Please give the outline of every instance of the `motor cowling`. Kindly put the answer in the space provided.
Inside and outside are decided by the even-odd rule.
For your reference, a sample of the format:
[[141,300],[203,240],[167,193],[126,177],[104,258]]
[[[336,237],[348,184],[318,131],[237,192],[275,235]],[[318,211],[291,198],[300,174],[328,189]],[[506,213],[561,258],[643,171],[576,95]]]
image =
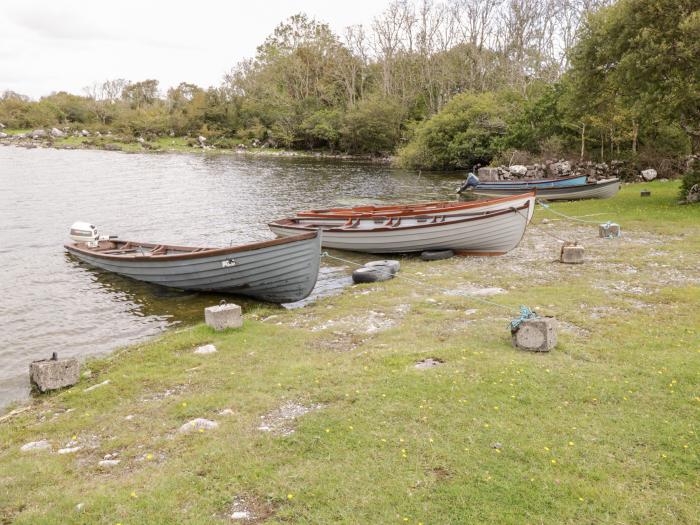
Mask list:
[[99,239],[97,228],[93,225],[87,222],[78,221],[73,224],[70,229],[70,239],[76,242],[93,243],[98,241]]

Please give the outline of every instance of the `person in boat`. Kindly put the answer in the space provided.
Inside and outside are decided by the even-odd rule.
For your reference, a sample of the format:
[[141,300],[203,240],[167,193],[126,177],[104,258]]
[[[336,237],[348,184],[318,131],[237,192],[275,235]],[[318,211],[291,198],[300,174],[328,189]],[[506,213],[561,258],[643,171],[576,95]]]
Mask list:
[[459,189],[457,193],[460,194],[469,189],[478,186],[480,182],[476,174],[481,165],[479,164],[474,165],[472,171],[468,175],[466,180],[463,184]]

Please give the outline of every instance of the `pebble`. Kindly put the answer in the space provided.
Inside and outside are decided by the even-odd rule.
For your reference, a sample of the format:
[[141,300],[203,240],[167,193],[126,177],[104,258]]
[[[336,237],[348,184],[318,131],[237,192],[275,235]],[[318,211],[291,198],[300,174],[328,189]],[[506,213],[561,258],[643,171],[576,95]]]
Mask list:
[[108,379],[100,383],[94,385],[85,389],[84,392],[89,392],[98,388],[105,385],[109,384],[112,381]]
[[117,459],[106,459],[108,460],[103,460],[99,461],[98,465],[101,467],[112,467],[118,465],[121,461]]
[[84,503],[80,503],[76,505],[76,511],[81,512],[85,505]]
[[59,454],[69,454],[74,453],[82,449],[82,446],[75,446],[73,447],[68,447],[60,449],[56,452]]
[[135,416],[133,415],[126,415],[124,419],[128,421],[129,421],[133,420]]
[[238,520],[245,520],[250,519],[251,516],[249,511],[236,511],[232,513],[231,518],[231,519]]
[[198,347],[195,351],[194,354],[207,354],[216,353],[217,351],[216,347],[212,344],[209,344]]
[[186,423],[182,425],[179,429],[179,433],[190,433],[195,431],[204,430],[209,430],[218,428],[219,424],[214,421],[202,418],[197,418]]
[[221,416],[227,416],[235,414],[233,413],[235,412],[231,409],[229,408],[221,410],[218,414]]
[[502,444],[498,442],[494,442],[496,443],[491,444],[491,448],[497,449],[501,449],[502,448]]
[[51,443],[47,440],[39,440],[41,441],[30,442],[20,447],[20,451],[25,452],[39,450],[45,450],[51,448]]

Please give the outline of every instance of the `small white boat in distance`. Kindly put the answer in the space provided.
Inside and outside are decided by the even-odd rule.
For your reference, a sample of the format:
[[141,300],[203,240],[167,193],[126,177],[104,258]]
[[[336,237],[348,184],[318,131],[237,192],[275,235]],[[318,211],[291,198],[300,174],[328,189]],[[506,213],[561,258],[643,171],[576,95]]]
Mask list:
[[[620,188],[620,180],[617,178],[613,178],[590,183],[569,186],[536,188],[536,196],[538,200],[566,200],[599,199],[611,198],[616,195]],[[520,193],[523,189],[504,187],[490,187],[487,189],[481,189],[477,187],[473,190],[475,194],[491,196],[502,196]]]
[[322,234],[322,245],[327,248],[368,253],[406,253],[430,250],[452,250],[459,255],[502,255],[516,247],[522,239],[529,220],[530,211],[534,206],[534,195],[517,207],[507,207],[497,210],[459,215],[359,218],[350,219],[341,225],[310,223],[304,218],[291,218],[274,221],[268,225],[276,235],[282,237],[320,230]]

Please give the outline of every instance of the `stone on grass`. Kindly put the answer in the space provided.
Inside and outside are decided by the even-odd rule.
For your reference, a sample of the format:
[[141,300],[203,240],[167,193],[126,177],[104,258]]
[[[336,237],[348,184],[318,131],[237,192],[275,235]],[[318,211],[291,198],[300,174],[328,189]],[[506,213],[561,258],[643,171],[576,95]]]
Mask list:
[[243,323],[241,312],[241,307],[232,303],[228,303],[205,308],[205,320],[206,324],[218,332],[229,328],[238,328],[242,327]]
[[527,173],[528,170],[526,166],[522,165],[513,165],[508,168],[508,171],[512,174],[517,176],[524,177]]
[[641,171],[641,175],[643,179],[647,181],[651,181],[657,178],[657,171],[654,169],[647,169]]
[[228,408],[221,410],[218,414],[218,415],[223,416],[227,416],[234,415],[234,411],[232,409]]
[[77,452],[82,449],[82,446],[74,446],[72,447],[68,447],[62,448],[57,451],[58,454],[71,454]]
[[234,511],[231,515],[231,519],[236,520],[247,520],[251,518],[251,513],[248,511]]
[[540,352],[545,352],[549,351],[557,345],[557,321],[552,317],[538,317],[531,319],[526,319],[521,322],[512,334],[512,343],[516,348],[527,351]]
[[198,431],[203,430],[210,430],[218,428],[219,424],[217,422],[203,418],[197,418],[186,423],[182,425],[179,429],[179,433],[189,433]]
[[197,348],[194,352],[196,354],[207,354],[216,353],[217,351],[216,347],[212,344],[207,344]]
[[580,264],[584,262],[584,255],[585,251],[583,246],[569,244],[562,247],[560,255],[560,260],[562,263],[573,264]]
[[85,504],[83,503],[78,503],[75,508],[77,512],[80,512],[84,508]]
[[27,452],[43,450],[51,449],[51,443],[47,440],[39,440],[41,441],[29,442],[21,446],[20,449],[21,452]]
[[108,379],[107,380],[89,387],[84,390],[84,392],[89,392],[99,388],[108,384],[112,381]]
[[51,129],[50,134],[55,137],[65,137],[66,133],[62,131],[55,127]]
[[110,468],[116,466],[120,463],[120,459],[105,459],[107,460],[102,460],[98,462],[98,466],[105,468]]
[[77,359],[73,358],[66,359],[52,359],[35,361],[30,364],[30,383],[41,392],[45,392],[62,388],[76,384],[79,379],[79,363]]

